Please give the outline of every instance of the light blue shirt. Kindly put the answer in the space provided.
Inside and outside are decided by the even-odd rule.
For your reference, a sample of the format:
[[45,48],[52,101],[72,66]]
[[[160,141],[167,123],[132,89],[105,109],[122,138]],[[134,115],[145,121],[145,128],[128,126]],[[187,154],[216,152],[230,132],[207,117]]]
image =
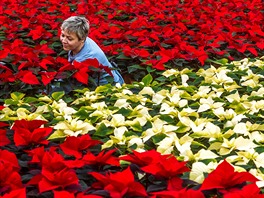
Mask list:
[[[87,37],[83,46],[80,52],[75,55],[72,55],[71,51],[68,52],[68,61],[71,62],[75,61],[80,62],[90,59],[96,58],[100,64],[101,64],[110,68],[114,68],[113,67],[102,50],[91,38]],[[124,81],[121,75],[118,70],[115,69],[111,70],[111,71],[113,75],[113,79],[115,83],[120,83],[121,85],[125,82]],[[104,71],[102,71],[101,73],[100,71],[99,85],[107,84],[108,82],[106,78],[107,77],[111,75]],[[96,81],[98,80],[96,79],[95,79]]]

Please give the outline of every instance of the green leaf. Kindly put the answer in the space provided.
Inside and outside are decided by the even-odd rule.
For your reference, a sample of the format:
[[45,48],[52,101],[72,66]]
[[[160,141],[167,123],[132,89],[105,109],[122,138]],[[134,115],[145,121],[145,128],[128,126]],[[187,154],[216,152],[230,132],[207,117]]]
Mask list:
[[130,126],[134,131],[142,132],[140,131],[142,131],[142,127],[139,122],[136,122],[136,123]]
[[51,94],[53,95],[51,95],[53,99],[57,101],[62,98],[65,94],[65,92],[63,91],[59,91],[61,92],[55,92]]
[[175,119],[172,118],[172,116],[161,114],[160,117],[160,119],[165,121],[170,124],[175,122]]
[[11,98],[16,101],[18,101],[22,99],[25,95],[26,94],[18,92],[14,92],[12,93],[11,94]]
[[138,70],[142,70],[142,66],[141,66],[137,64],[130,66],[126,69],[128,69],[128,73],[133,73],[133,72]]
[[166,137],[168,137],[163,133],[159,133],[159,134],[152,136],[153,143],[156,144],[161,141]]
[[143,82],[145,86],[149,86],[151,83],[153,79],[153,77],[149,74],[148,74],[142,79],[142,83]]
[[121,54],[115,58],[120,59],[131,59],[131,58],[124,55],[125,54]]
[[38,99],[34,97],[26,97],[24,100],[25,103],[29,103],[36,102]]
[[101,123],[94,134],[95,135],[102,137],[104,137],[113,133],[114,129],[106,126],[104,123]]
[[124,108],[125,107],[123,107],[119,109],[117,113],[120,114],[122,114],[124,116],[129,116],[132,111],[132,110]]

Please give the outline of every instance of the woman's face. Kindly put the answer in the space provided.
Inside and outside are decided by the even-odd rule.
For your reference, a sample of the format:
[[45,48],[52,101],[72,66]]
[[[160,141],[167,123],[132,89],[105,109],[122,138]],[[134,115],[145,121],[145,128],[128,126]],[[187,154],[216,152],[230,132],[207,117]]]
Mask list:
[[67,51],[71,50],[73,54],[73,55],[78,53],[80,51],[84,44],[84,40],[80,40],[75,33],[69,33],[69,32],[65,30],[61,30],[60,38],[61,44],[62,42],[63,48],[66,52]]

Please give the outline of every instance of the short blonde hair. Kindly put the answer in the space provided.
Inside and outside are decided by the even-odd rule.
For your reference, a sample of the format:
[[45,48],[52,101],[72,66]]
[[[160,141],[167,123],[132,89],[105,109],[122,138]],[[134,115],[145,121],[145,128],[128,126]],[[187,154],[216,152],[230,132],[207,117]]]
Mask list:
[[61,24],[61,29],[70,33],[75,33],[80,40],[85,39],[87,37],[90,27],[89,21],[84,17],[80,16],[72,16],[63,21],[62,26]]

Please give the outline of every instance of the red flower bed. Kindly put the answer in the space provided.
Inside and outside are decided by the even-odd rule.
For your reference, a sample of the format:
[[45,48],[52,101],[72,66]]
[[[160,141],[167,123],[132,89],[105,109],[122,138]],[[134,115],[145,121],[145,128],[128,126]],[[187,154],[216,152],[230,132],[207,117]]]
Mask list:
[[[192,66],[204,65],[206,60],[226,57],[232,59],[250,56],[254,57],[263,55],[264,43],[264,6],[262,0],[249,1],[245,0],[236,0],[232,1],[226,0],[216,1],[212,0],[172,1],[165,0],[153,1],[149,0],[145,1],[98,1],[92,0],[88,2],[84,0],[74,3],[64,0],[58,2],[53,0],[45,1],[1,0],[0,5],[0,60],[8,63],[8,67],[0,63],[0,80],[1,84],[19,81],[23,83],[36,86],[49,84],[56,78],[61,78],[59,68],[68,63],[63,55],[59,39],[59,28],[62,21],[72,15],[84,15],[91,21],[91,31],[90,35],[103,49],[109,55],[116,59],[124,73],[140,70],[140,66],[149,66],[161,70],[172,67],[186,66],[187,62]],[[72,76],[82,83],[87,83],[89,69],[83,69],[79,67],[72,70],[77,73]],[[81,71],[84,75],[78,75]]]
[[[188,179],[187,175],[190,170],[187,166],[187,162],[178,161],[176,157],[172,155],[162,155],[154,150],[146,151],[141,153],[134,151],[129,154],[121,156],[115,149],[101,151],[100,141],[91,139],[90,135],[86,135],[75,137],[68,137],[63,143],[47,141],[32,141],[31,137],[39,136],[45,139],[49,134],[42,131],[49,131],[48,127],[39,126],[46,123],[39,120],[28,121],[24,120],[16,121],[12,129],[14,130],[8,130],[9,125],[1,122],[1,129],[7,133],[3,137],[9,141],[1,142],[0,149],[0,197],[9,198],[14,197],[18,198],[31,197],[74,197],[78,198],[95,197],[149,197],[153,198],[164,197],[223,197],[231,197],[235,195],[242,195],[246,193],[252,197],[263,197],[259,189],[256,184],[257,178],[247,172],[235,172],[234,167],[224,160],[218,167],[207,176],[202,184],[197,183]],[[11,139],[21,130],[30,141],[22,141],[24,144],[17,144],[17,139]]]

